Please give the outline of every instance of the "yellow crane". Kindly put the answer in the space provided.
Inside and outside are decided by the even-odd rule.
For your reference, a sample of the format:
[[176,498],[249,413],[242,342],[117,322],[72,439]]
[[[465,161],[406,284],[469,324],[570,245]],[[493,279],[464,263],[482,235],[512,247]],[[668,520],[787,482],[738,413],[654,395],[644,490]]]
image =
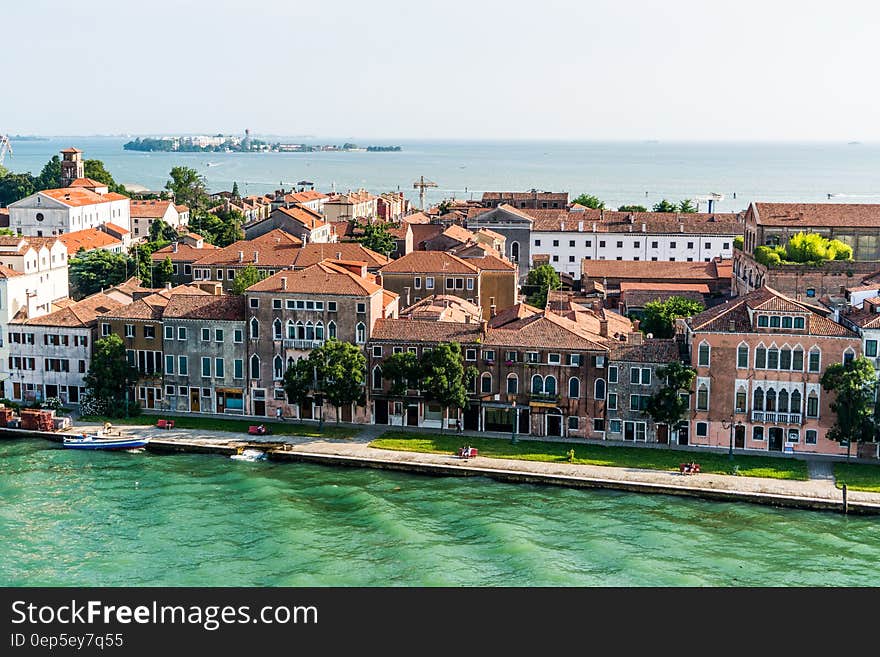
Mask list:
[[425,190],[428,188],[434,188],[438,187],[437,183],[429,180],[426,180],[424,176],[420,176],[419,180],[415,181],[413,184],[413,188],[419,190],[419,196],[420,210],[424,210],[425,206]]

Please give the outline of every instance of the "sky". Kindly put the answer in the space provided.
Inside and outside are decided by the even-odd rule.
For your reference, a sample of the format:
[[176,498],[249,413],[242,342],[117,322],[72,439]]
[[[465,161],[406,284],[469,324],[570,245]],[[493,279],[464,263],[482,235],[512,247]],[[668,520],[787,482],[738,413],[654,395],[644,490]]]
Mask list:
[[479,0],[246,0],[153,0],[149,2],[28,0],[0,0],[0,133],[45,135],[241,133],[247,127],[256,135],[325,136],[386,139],[739,140],[880,140],[880,91],[876,71],[880,56],[880,3],[851,1],[713,0],[542,0],[538,2]]

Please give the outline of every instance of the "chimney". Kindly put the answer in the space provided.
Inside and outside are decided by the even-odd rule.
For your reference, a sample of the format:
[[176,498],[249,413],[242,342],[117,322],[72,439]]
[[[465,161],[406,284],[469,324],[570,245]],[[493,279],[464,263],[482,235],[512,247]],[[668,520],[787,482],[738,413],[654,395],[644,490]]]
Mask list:
[[640,328],[640,321],[639,319],[635,319],[634,321],[633,319],[633,329],[635,332],[639,332]]
[[564,220],[560,220],[560,230],[561,232],[565,232],[565,222]]
[[679,231],[683,233],[684,231],[684,224],[680,224],[679,227]]
[[497,306],[493,303],[490,307],[490,317],[494,318],[496,316],[497,312]]
[[728,331],[732,333],[736,332],[736,327],[735,320],[729,320],[728,325]]
[[238,260],[239,262],[243,262],[244,253],[240,250],[238,253]]
[[172,288],[171,282],[170,281],[165,283],[165,289],[167,290],[171,290]]
[[254,251],[254,255],[253,260],[254,264],[257,264],[258,262],[258,251]]
[[579,220],[578,223],[578,230],[579,232],[583,232],[584,227],[584,223],[583,220]]
[[286,292],[287,288],[287,278],[285,277],[281,277],[281,290]]
[[646,231],[646,223],[643,222],[641,225],[641,230],[644,234]]
[[608,338],[608,319],[601,319],[599,322],[599,332],[600,336]]
[[634,224],[634,215],[631,213],[629,213],[628,218],[630,224]]
[[342,260],[342,253],[340,252],[336,252],[336,260]]
[[592,232],[597,232],[597,226],[596,222],[592,222]]
[[628,343],[629,344],[637,346],[644,344],[644,337],[641,332],[636,330],[629,334]]
[[481,333],[484,337],[486,335],[488,326],[488,321],[484,319],[482,320],[481,321]]
[[176,241],[175,240],[172,244],[172,248],[174,253],[177,253],[178,251],[178,242]]

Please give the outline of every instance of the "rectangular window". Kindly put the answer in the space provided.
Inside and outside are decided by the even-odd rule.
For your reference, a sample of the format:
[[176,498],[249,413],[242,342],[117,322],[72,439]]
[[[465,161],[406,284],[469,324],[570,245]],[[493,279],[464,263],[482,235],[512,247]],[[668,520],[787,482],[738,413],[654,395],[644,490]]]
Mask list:
[[799,429],[788,429],[787,436],[787,443],[799,443]]
[[809,372],[820,372],[820,351],[810,351],[809,356]]
[[287,299],[285,302],[285,306],[287,310],[294,310],[295,308],[295,301],[292,299]]
[[210,341],[211,333],[211,332],[210,328],[202,328],[201,331],[201,340],[204,341]]
[[600,418],[594,418],[593,423],[593,430],[596,432],[604,432],[605,428],[604,419]]
[[177,339],[180,340],[186,340],[186,327],[184,326],[178,326],[177,329]]
[[426,289],[434,289],[434,278],[432,277],[426,277],[425,280],[425,285]]
[[541,240],[539,239],[535,239],[534,242],[535,246],[541,246]]
[[609,421],[609,433],[621,433],[621,424],[622,426],[621,420],[617,419],[613,419]]
[[694,242],[687,242],[687,249],[693,249],[694,247]]
[[672,248],[673,249],[677,247],[677,242],[675,241],[671,241],[669,245],[671,249]]
[[735,412],[746,412],[746,391],[737,391],[735,399]]
[[590,248],[592,245],[592,241],[590,240],[586,240],[585,243],[585,247]]
[[234,373],[233,375],[235,379],[243,379],[243,359],[234,359]]
[[737,367],[740,368],[747,369],[748,365],[749,349],[747,345],[739,345],[737,353]]
[[163,336],[165,340],[174,340],[174,327],[167,325],[163,327]]
[[248,305],[252,308],[259,308],[260,306],[260,300],[255,297],[251,297],[248,301]]
[[641,385],[651,385],[651,372],[650,368],[642,368],[641,373]]
[[414,277],[414,289],[421,289],[421,277]]
[[630,371],[630,383],[634,385],[640,385],[640,369],[637,367],[632,367]]
[[125,324],[124,331],[125,329],[125,337],[128,338],[133,338],[134,336],[134,325],[132,324]]
[[174,396],[175,394],[175,386],[171,385],[166,385],[165,388],[165,392],[166,396]]
[[568,416],[568,429],[574,431],[578,430],[579,426],[579,418],[576,416]]
[[517,352],[515,351],[506,351],[505,354],[505,360],[510,362],[513,363],[517,361]]
[[215,329],[214,333],[215,337],[215,342],[221,342],[221,344],[224,340],[224,330],[222,329]]
[[581,362],[580,358],[580,354],[568,354],[567,359],[567,364],[570,366],[580,366]]
[[561,359],[560,354],[554,353],[548,353],[548,364],[553,365],[558,365],[561,363]]
[[617,393],[608,393],[607,398],[607,406],[608,410],[617,410],[617,401],[618,397]]
[[698,349],[698,365],[701,366],[708,367],[710,363],[710,348],[708,344],[701,344]]
[[782,328],[792,328],[792,317],[790,316],[786,316],[782,317],[782,323],[781,321]]
[[600,248],[604,248],[606,244],[604,239],[599,241],[599,246]]
[[272,306],[273,310],[281,310],[282,308],[282,300],[280,299],[272,299]]
[[818,417],[818,397],[814,395],[807,398],[807,416],[813,418]]
[[178,373],[182,376],[188,376],[188,363],[187,356],[178,356]]
[[526,362],[531,363],[539,363],[539,352],[526,352]]
[[769,326],[769,320],[768,316],[764,315],[759,315],[758,318],[758,327],[763,327],[765,328]]
[[509,376],[506,381],[507,381],[507,394],[518,394],[518,379],[514,376]]
[[477,357],[477,349],[469,348],[465,350],[465,361],[476,361]]
[[754,426],[753,429],[753,434],[752,439],[755,441],[764,441],[764,428],[760,426]]
[[636,411],[640,410],[640,395],[630,395],[630,411]]
[[473,290],[474,288],[474,279],[470,278],[468,278],[466,282],[466,289],[469,290]]
[[228,269],[227,272],[227,280],[231,281],[234,280],[235,276],[235,270],[233,269]]
[[234,335],[233,339],[234,343],[239,343],[243,342],[243,329],[234,329]]
[[165,355],[165,374],[174,374],[174,355]]
[[778,316],[773,315],[775,316],[770,316],[770,327],[773,328],[779,328],[781,324],[781,318]]
[[707,386],[700,386],[697,391],[697,410],[707,411],[709,408],[709,394]]
[[216,279],[219,281],[223,280],[223,270],[221,269],[217,269],[216,272]]
[[211,377],[211,359],[208,357],[201,357],[201,377]]
[[482,376],[481,379],[481,391],[483,394],[487,394],[491,393],[492,381],[491,376]]
[[454,289],[454,279],[450,278],[446,278],[445,285],[446,289]]
[[608,383],[618,383],[618,366],[614,365],[615,366],[609,366],[608,371]]
[[494,362],[495,358],[495,351],[493,350],[483,350],[483,358],[487,361]]
[[700,437],[706,437],[708,434],[708,423],[704,422],[696,422],[696,435]]
[[653,249],[659,248],[659,242],[657,241],[652,241],[651,244],[651,248],[655,248]]
[[380,346],[373,346],[372,353],[373,353],[373,357],[380,358],[382,357],[382,347]]
[[575,247],[575,240],[569,240],[569,247]]
[[865,340],[865,355],[869,357],[877,357],[877,340]]
[[805,435],[805,444],[813,445],[817,444],[817,430],[807,429]]
[[327,304],[327,310],[330,312],[336,312],[337,310],[337,302],[333,301],[328,301]]
[[155,326],[150,325],[148,326],[144,326],[143,330],[144,338],[151,339],[155,338]]
[[794,317],[793,324],[793,328],[803,330],[805,326],[805,317]]
[[366,304],[363,302],[358,302],[356,307],[357,313],[362,314],[366,312]]
[[219,378],[223,378],[225,375],[225,364],[223,358],[215,358],[215,377]]
[[704,244],[704,248],[706,249],[710,249],[711,247],[711,243],[709,242],[705,242]]

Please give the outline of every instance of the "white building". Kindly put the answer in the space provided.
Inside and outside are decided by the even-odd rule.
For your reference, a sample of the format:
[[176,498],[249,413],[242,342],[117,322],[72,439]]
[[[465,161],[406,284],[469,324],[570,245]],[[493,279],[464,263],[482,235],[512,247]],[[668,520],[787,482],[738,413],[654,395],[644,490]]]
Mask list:
[[180,230],[189,224],[189,208],[185,205],[175,205],[172,201],[164,200],[133,200],[130,207],[132,240],[137,241],[149,238],[150,228],[154,221],[160,220],[173,228]]
[[89,179],[78,179],[73,181],[73,186],[39,191],[9,205],[10,229],[21,235],[40,237],[48,237],[97,227],[104,224],[112,223],[128,230],[130,225],[130,201],[128,197],[108,191],[107,187]]
[[78,302],[72,302],[59,310],[34,318],[17,318],[10,323],[7,330],[9,352],[7,358],[9,380],[4,390],[5,396],[15,401],[26,403],[59,397],[64,404],[79,404],[85,388],[84,378],[89,369],[93,342],[96,338],[97,318],[104,313],[117,309],[124,304],[102,293],[97,293]]

